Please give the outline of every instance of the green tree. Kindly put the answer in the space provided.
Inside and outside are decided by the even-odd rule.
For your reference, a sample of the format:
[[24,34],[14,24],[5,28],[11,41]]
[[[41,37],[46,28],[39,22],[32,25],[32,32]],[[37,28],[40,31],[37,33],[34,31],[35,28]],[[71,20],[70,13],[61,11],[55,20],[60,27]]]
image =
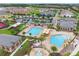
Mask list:
[[58,25],[57,24],[57,29],[55,30],[59,30],[58,31],[62,28]]
[[21,33],[24,35],[25,35],[26,32]]
[[49,29],[53,29],[53,24],[48,24],[48,26],[47,26]]
[[30,37],[32,34],[33,33],[29,33]]
[[79,20],[77,23],[76,31],[79,32]]

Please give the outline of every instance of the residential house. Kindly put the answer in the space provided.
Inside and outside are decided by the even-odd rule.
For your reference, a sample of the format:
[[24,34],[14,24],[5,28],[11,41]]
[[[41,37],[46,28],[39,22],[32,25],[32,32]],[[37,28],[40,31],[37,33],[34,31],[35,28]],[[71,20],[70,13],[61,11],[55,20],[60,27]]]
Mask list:
[[7,12],[6,8],[2,7],[1,9],[0,7],[0,18],[4,18],[8,19],[8,17],[13,16]]
[[54,11],[53,10],[55,9],[45,8],[40,8],[40,10],[39,10],[42,16],[43,15],[47,15],[45,16],[54,15]]
[[7,9],[6,7],[7,11],[13,14],[25,14],[29,12],[30,10],[31,12],[30,8],[26,8],[20,7],[7,7]]
[[5,51],[10,52],[14,51],[20,44],[20,39],[22,38],[18,36],[10,35],[0,34],[0,48],[4,49]]
[[66,18],[62,19],[58,21],[58,25],[60,26],[62,30],[66,30],[71,31],[75,30],[77,25],[77,20],[73,18]]
[[73,17],[74,15],[71,11],[67,10],[61,10],[60,15],[62,17]]

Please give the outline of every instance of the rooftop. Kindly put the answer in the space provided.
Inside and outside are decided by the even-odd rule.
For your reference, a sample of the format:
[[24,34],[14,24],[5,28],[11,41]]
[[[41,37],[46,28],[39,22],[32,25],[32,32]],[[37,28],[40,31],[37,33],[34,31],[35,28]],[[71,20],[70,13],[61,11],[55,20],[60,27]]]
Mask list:
[[14,44],[13,43],[17,42],[20,38],[19,36],[10,35],[0,34],[0,45],[10,47]]
[[67,10],[62,10],[60,14],[61,16],[65,16],[63,15],[68,16],[73,16],[73,13],[71,11]]
[[66,19],[61,19],[59,22],[60,26],[66,28],[75,28],[77,24],[77,23],[76,19],[72,18],[64,18]]
[[0,8],[0,15],[7,15],[8,14],[5,8]]
[[2,28],[6,26],[6,24],[2,23],[1,21],[0,24],[0,28]]

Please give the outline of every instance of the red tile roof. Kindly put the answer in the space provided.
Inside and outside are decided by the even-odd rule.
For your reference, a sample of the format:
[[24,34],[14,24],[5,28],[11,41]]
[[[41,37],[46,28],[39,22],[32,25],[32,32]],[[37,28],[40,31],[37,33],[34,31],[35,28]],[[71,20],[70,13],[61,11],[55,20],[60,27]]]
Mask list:
[[0,23],[0,28],[6,27],[6,24],[5,24],[1,22]]

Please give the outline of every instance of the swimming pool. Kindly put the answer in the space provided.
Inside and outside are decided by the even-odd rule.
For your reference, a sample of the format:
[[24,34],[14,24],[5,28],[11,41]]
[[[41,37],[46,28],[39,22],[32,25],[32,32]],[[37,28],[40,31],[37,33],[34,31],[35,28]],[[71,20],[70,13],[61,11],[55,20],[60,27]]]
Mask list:
[[43,29],[42,27],[36,26],[32,28],[27,32],[26,31],[26,35],[29,35],[31,33],[32,36],[36,36],[42,33]]
[[52,35],[50,39],[50,44],[54,44],[55,45],[59,48],[62,46],[65,40],[69,39],[69,36],[67,35],[58,34],[54,36]]

